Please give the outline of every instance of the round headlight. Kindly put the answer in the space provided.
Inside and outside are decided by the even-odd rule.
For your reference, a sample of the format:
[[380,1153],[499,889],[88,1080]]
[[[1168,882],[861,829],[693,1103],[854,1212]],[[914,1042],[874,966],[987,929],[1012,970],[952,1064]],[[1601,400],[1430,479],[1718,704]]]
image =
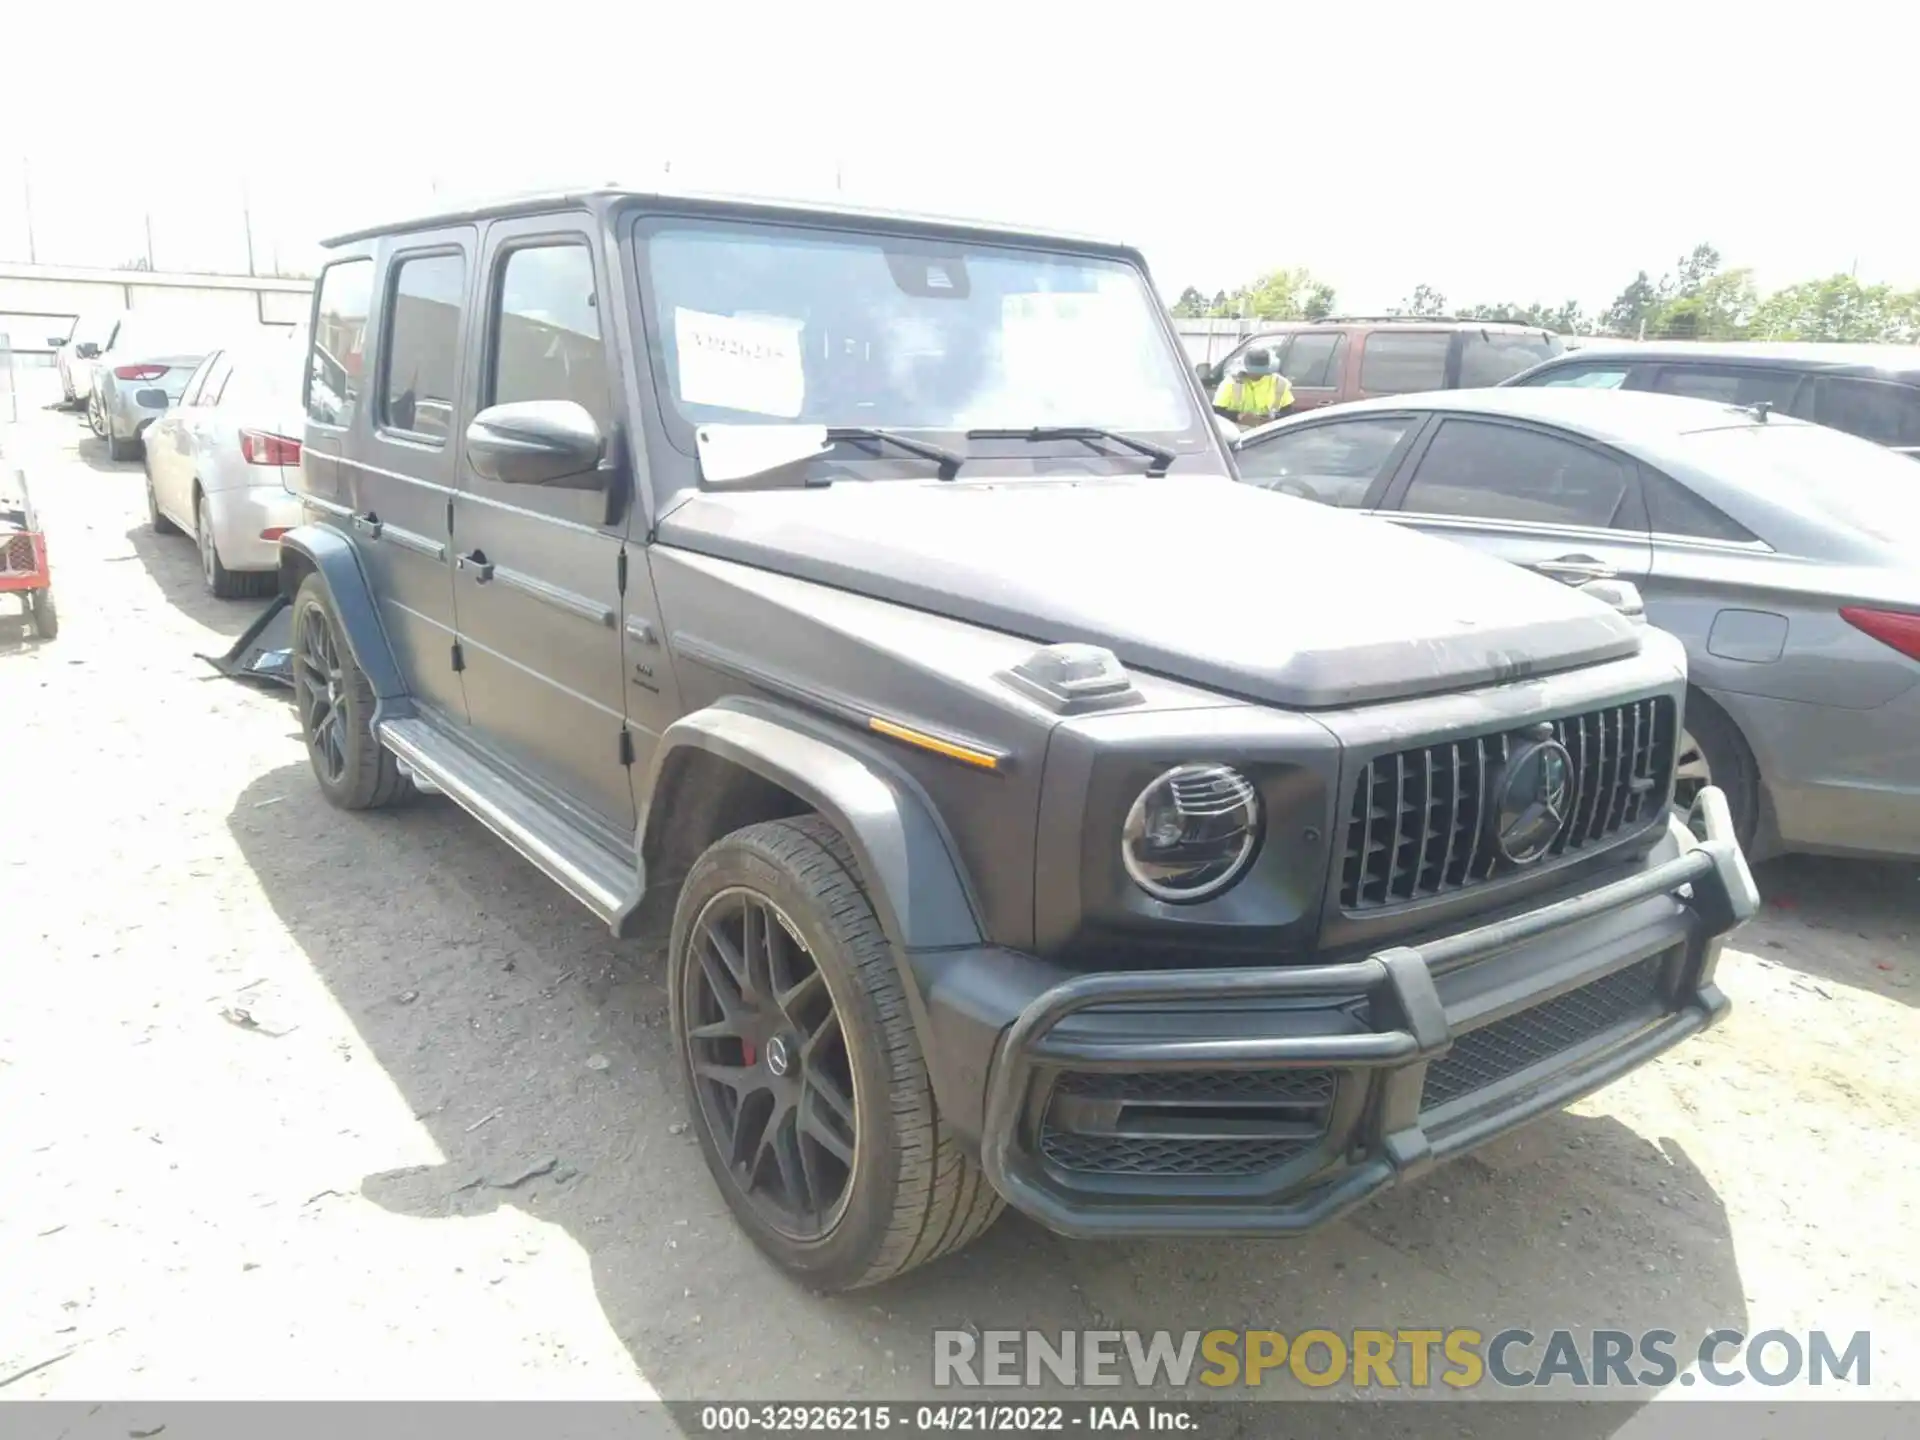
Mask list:
[[1154,898],[1175,903],[1194,903],[1219,894],[1242,877],[1257,848],[1263,827],[1259,798],[1251,783],[1234,769],[1218,764],[1185,764],[1169,770],[1152,782],[1134,802],[1124,822],[1121,846],[1124,865],[1132,880]]

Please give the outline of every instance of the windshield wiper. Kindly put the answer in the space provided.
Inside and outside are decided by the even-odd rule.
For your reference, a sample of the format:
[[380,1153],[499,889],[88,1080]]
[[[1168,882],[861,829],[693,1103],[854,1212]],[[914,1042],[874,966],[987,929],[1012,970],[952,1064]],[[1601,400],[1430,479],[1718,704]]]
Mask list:
[[1149,458],[1151,462],[1146,473],[1150,476],[1162,476],[1178,456],[1176,452],[1165,447],[1121,432],[1090,426],[1041,426],[1024,429],[975,429],[967,432],[968,440],[1023,440],[1035,442],[1054,440],[1078,440],[1092,445],[1102,441],[1112,442]]
[[963,453],[938,444],[885,428],[860,426],[831,426],[826,429],[825,438],[830,443],[841,442],[856,443],[862,441],[881,442],[907,452],[940,463],[940,479],[952,480],[968,457]]

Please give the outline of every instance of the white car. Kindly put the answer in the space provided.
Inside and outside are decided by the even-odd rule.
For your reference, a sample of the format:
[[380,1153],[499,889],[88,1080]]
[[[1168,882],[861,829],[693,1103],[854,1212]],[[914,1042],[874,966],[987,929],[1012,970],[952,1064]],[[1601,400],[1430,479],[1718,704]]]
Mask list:
[[135,311],[124,316],[95,361],[87,417],[93,432],[106,441],[110,460],[127,461],[137,458],[147,428],[182,396],[186,383],[197,367],[225,338],[194,317]]
[[280,535],[302,521],[301,506],[286,484],[299,469],[303,425],[300,384],[306,345],[304,333],[288,336],[263,335],[208,354],[187,380],[177,402],[147,428],[144,449],[150,519],[157,533],[183,530],[197,538],[205,586],[215,597],[230,598],[271,594],[277,581]]
[[95,358],[114,341],[124,311],[79,317],[65,341],[50,337],[49,343],[56,347],[56,365],[59,374],[64,404],[70,407],[87,405],[92,391]]

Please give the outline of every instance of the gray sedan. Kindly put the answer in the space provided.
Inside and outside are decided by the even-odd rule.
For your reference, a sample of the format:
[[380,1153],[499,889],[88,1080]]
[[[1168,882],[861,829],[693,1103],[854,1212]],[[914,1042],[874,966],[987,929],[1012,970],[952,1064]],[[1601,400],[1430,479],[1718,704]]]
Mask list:
[[1322,409],[1251,430],[1234,444],[1244,482],[1315,501],[1353,508],[1478,547],[1571,584],[1617,576],[1641,589],[1650,622],[1678,635],[1687,647],[1692,677],[1676,800],[1710,782],[1724,788],[1748,851],[1920,856],[1920,479],[1911,460],[1841,432],[1752,409],[1662,395],[1570,389],[1508,388],[1401,396]]

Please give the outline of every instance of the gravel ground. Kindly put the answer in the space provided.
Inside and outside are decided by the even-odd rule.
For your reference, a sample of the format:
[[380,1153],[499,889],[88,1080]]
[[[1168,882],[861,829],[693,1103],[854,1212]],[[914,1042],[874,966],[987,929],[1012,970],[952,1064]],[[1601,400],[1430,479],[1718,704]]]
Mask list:
[[146,527],[139,465],[112,466],[75,416],[30,411],[13,437],[52,537],[64,633],[48,644],[0,613],[0,708],[6,824],[0,826],[0,1269],[0,1376],[7,1398],[827,1396],[924,1394],[934,1327],[1140,1327],[1563,1326],[1872,1330],[1876,1395],[1920,1393],[1907,1362],[1920,1340],[1915,1176],[1920,1176],[1920,880],[1915,867],[1792,860],[1761,873],[1769,905],[1722,964],[1730,1022],[1600,1094],[1296,1243],[1068,1244],[1010,1215],[975,1249],[891,1287],[833,1300],[802,1293],[771,1270],[733,1229],[681,1121],[657,961],[611,939],[590,916],[446,801],[346,817],[322,804],[284,700],[217,678],[195,653],[222,650],[258,609],[205,598],[190,542]]

